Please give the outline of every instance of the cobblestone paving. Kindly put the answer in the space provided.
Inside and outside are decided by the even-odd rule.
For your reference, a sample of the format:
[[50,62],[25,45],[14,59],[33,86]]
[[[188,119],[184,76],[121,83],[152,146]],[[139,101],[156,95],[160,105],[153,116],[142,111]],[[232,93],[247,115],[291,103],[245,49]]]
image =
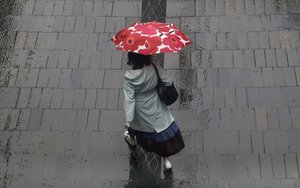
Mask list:
[[[6,188],[81,187],[130,187],[129,179],[130,169],[130,153],[122,138],[123,106],[122,80],[125,71],[126,53],[115,51],[113,45],[107,41],[119,29],[141,19],[142,9],[142,1],[136,0],[84,0],[1,0],[0,5],[0,180],[0,187]],[[178,54],[165,54],[164,59],[164,66],[173,77],[180,91],[180,100],[170,108],[182,130],[187,147],[178,155],[171,158],[173,162],[173,176],[170,180],[162,175],[161,187],[247,188],[300,188],[299,174],[300,132],[300,41],[299,37],[300,19],[300,1],[296,0],[167,0],[166,21],[174,23],[191,38],[194,43]]]

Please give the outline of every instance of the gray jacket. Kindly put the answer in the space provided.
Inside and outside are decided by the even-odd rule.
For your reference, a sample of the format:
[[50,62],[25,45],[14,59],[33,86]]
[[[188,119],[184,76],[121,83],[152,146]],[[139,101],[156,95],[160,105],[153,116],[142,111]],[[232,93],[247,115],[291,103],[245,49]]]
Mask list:
[[[145,132],[156,132],[158,133],[166,129],[174,120],[166,105],[160,101],[155,88],[157,84],[157,76],[154,68],[151,64],[150,66],[146,66],[142,69],[134,70],[129,70],[125,73],[124,88],[124,101],[125,121],[125,125],[129,125],[132,129]],[[171,85],[172,81],[163,69],[157,64],[156,64],[161,78],[165,85]]]

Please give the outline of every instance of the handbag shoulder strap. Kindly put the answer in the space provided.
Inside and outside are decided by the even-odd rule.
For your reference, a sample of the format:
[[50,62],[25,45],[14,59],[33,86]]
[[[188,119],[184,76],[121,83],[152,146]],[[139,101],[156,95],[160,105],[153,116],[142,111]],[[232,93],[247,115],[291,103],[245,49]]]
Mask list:
[[162,82],[161,78],[160,78],[158,70],[155,64],[153,63],[151,63],[153,66],[155,70],[158,80],[158,81]]

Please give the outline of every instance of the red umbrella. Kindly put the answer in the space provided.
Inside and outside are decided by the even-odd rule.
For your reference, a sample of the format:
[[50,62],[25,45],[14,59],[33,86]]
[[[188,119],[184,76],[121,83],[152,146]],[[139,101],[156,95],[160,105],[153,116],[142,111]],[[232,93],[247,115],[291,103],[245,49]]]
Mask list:
[[149,55],[161,53],[173,52],[177,52],[184,47],[192,43],[177,27],[172,24],[166,23],[161,23],[154,21],[153,22],[141,23],[137,23],[133,24],[127,28],[124,28],[117,33],[111,40],[116,46],[116,50],[128,51],[137,53],[145,55]]

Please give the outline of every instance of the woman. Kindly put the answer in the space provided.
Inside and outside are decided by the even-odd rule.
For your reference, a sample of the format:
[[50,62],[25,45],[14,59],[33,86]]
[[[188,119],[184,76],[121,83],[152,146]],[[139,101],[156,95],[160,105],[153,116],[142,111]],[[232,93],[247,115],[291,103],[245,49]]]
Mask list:
[[125,73],[124,90],[125,129],[127,129],[124,134],[125,141],[131,146],[135,146],[137,142],[141,147],[147,151],[156,153],[164,158],[164,166],[165,170],[171,169],[172,167],[168,157],[177,153],[185,147],[181,133],[175,122],[173,117],[164,103],[160,101],[156,91],[156,87],[158,79],[154,66],[158,69],[159,74],[162,80],[165,85],[171,85],[172,81],[164,71],[157,63],[153,63],[150,55],[145,56],[140,54],[129,52],[128,55],[128,65],[133,67]]

